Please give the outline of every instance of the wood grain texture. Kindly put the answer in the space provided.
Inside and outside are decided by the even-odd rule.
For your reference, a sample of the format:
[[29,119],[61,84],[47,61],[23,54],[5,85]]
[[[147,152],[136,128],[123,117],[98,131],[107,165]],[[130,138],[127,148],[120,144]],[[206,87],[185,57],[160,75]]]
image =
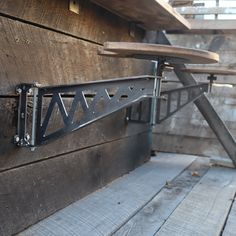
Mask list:
[[224,168],[211,168],[208,172],[179,206],[168,219],[158,232],[154,235],[162,236],[161,235],[169,236],[182,235],[219,235],[222,229],[235,194],[236,190],[236,174],[235,170]]
[[236,219],[236,207],[235,200],[236,200],[235,198],[231,209],[229,213],[229,214],[225,227],[223,231],[222,236],[235,236],[236,234],[236,223],[235,225]]
[[189,68],[183,68],[182,71],[185,72],[196,74],[205,74],[222,75],[236,75],[236,70],[220,68],[203,68],[205,67],[199,68],[200,67],[196,68],[191,68],[187,67]]
[[75,37],[91,41],[95,43],[102,43],[107,40],[130,41],[140,41],[143,36],[143,31],[140,29],[136,29],[135,33],[135,37],[131,37],[129,33],[129,28],[130,26],[128,22],[115,15],[110,13],[102,8],[86,0],[80,0],[79,4],[80,10],[80,14],[78,15],[70,11],[69,10],[69,0],[47,0],[43,1],[33,0],[2,0],[0,3],[0,13],[11,17],[15,17],[33,24],[36,24],[40,27],[47,27],[50,29],[60,31],[63,33],[71,35]]
[[[5,125],[0,126],[0,143],[1,141],[0,150],[0,172],[4,170],[34,162],[56,156],[61,155],[93,146],[104,143],[109,142],[131,136],[147,131],[151,131],[150,124],[140,124],[127,122],[125,121],[126,115],[126,108],[109,116],[72,133],[62,137],[45,145],[39,147],[33,152],[28,148],[20,148],[13,144],[13,137],[16,132],[17,115],[16,111],[17,107],[15,99],[0,99],[0,113],[1,111],[0,122]],[[52,121],[55,125],[60,121],[55,117]],[[29,120],[29,126],[31,123]]]
[[219,62],[219,54],[215,53],[204,50],[199,50],[191,48],[157,44],[142,43],[122,42],[105,42],[104,47],[99,50],[99,55],[114,57],[124,57],[142,59],[156,60],[159,58],[163,58],[168,62],[174,64],[181,64],[185,63],[190,64],[206,64],[215,63]]
[[155,150],[166,152],[182,153],[196,155],[210,156],[214,155],[221,156],[228,158],[228,156],[224,149],[220,143],[217,139],[218,138],[200,137],[192,136],[181,134],[170,134],[163,132],[159,133],[154,133],[152,139],[153,137],[153,144],[152,148]]
[[194,161],[196,157],[192,156],[176,156],[167,154],[163,154],[154,158],[149,162],[127,175],[115,181],[105,188],[98,191],[58,212],[46,219],[18,235],[24,236],[33,235],[37,236],[48,235],[62,235],[66,236],[73,235],[85,236],[106,235],[110,235],[131,217],[151,199],[155,196],[158,191],[164,186],[167,180],[170,181]]
[[216,20],[196,19],[188,19],[189,22],[191,26],[191,29],[187,30],[173,30],[168,32],[168,33],[181,34],[189,34],[204,35],[208,34],[210,37],[210,35],[223,34],[228,35],[233,34],[231,35],[235,34],[236,30],[236,22],[234,19],[230,20],[222,20],[218,19]]
[[[16,113],[17,107],[16,98],[7,97],[0,100],[1,121],[0,136],[0,235],[11,235],[16,233],[103,186],[118,177],[128,172],[149,159],[151,133],[149,125],[128,124],[124,121],[125,109],[119,112],[48,145],[38,148],[33,153],[24,148],[16,148],[12,143],[12,136],[15,132],[16,124]],[[135,34],[131,37],[129,33],[129,23],[115,16],[85,0],[81,0],[81,14],[77,15],[69,11],[67,0],[40,1],[36,0],[18,1],[0,1],[0,95],[10,95],[15,94],[15,86],[22,82],[31,83],[36,81],[44,85],[58,85],[144,74],[149,74],[151,68],[149,62],[139,62],[135,60],[129,60],[104,58],[97,55],[97,50],[104,41],[109,40],[142,41],[143,30],[136,29]]]
[[115,0],[111,1],[107,0],[92,0],[96,3],[128,20],[132,22],[136,22],[142,27],[149,30],[168,29],[189,29],[190,25],[187,20],[178,13],[167,3],[163,0],[147,0],[143,1],[127,0]]
[[[168,182],[164,188],[143,208],[125,224],[113,235],[118,236],[122,236],[124,235],[129,236],[133,235],[137,236],[150,235],[154,235],[161,227],[172,213],[184,199],[189,193],[196,184],[202,177],[207,171],[209,167],[208,162],[206,158],[198,158],[183,172],[172,181]],[[171,154],[174,156],[179,156],[181,155]],[[186,155],[186,159],[187,158],[191,157]]]
[[30,83],[36,81],[44,85],[67,84],[111,78],[126,76],[132,76],[136,75],[149,74],[150,70],[150,63],[128,60],[105,58],[97,55],[98,46],[94,44],[80,40],[47,30],[39,28],[6,18],[0,17],[0,78],[0,94],[14,93],[16,85],[23,82]]
[[211,30],[221,30],[225,32],[226,31],[235,31],[236,29],[236,21],[234,20],[205,20],[189,19],[189,21],[191,25],[191,29],[192,31],[196,30],[200,30],[204,32],[204,31]]
[[225,158],[217,156],[212,156],[210,159],[210,161],[211,165],[224,167],[231,168],[235,168],[234,164],[233,164],[232,160],[228,159],[230,158]]
[[178,7],[180,8],[175,8],[176,11],[182,15],[201,15],[218,14],[225,14],[227,15],[232,14],[236,14],[236,8],[234,7]]
[[18,232],[55,212],[60,209],[92,192],[118,177],[132,170],[136,167],[149,159],[150,142],[149,133],[143,133],[142,135],[138,135],[110,143],[97,146],[92,148],[43,161],[11,170],[0,174],[0,236],[11,235]]

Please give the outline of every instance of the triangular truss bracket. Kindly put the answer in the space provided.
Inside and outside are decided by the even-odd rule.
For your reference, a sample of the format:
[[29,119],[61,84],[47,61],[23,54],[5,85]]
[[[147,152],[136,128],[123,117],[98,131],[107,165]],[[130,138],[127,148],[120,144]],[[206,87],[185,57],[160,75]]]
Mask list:
[[44,87],[33,84],[22,84],[16,88],[19,95],[18,119],[17,132],[14,138],[16,146],[36,147],[43,144],[79,129],[124,108],[127,108],[127,121],[143,123],[149,123],[153,125],[161,122],[169,117],[186,105],[200,97],[205,92],[209,89],[207,84],[202,84],[180,88],[172,90],[160,92],[161,77],[157,76],[140,76],[99,81],[81,84],[53,86]]
[[[160,85],[161,78],[156,76],[140,76],[99,81],[87,83],[71,85],[51,86],[46,87],[30,84],[22,84],[16,88],[19,95],[18,122],[17,133],[14,138],[16,145],[34,147],[55,139],[79,129],[111,114],[119,110],[130,106],[147,98],[152,98],[154,95],[154,90],[155,84]],[[29,102],[31,106],[30,109]]]

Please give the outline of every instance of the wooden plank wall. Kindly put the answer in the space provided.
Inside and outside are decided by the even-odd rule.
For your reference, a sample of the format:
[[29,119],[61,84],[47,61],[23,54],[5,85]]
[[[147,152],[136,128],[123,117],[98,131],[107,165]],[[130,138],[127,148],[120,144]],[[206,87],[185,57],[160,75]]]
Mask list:
[[97,49],[106,41],[142,41],[145,33],[138,28],[131,37],[129,31],[130,25],[129,23],[86,0],[80,0],[80,14],[78,15],[68,10],[68,0],[47,0],[43,1],[31,0],[1,0],[0,6],[0,136],[0,235],[10,235],[18,232],[106,184],[116,178],[128,172],[149,159],[151,138],[149,124],[130,124],[125,121],[125,109],[47,145],[39,147],[33,152],[26,148],[17,148],[12,143],[16,128],[17,97],[12,96],[15,92],[15,87],[18,83],[36,81],[44,85],[68,84],[134,75],[149,74],[151,69],[150,63],[136,60],[105,58],[97,56]]

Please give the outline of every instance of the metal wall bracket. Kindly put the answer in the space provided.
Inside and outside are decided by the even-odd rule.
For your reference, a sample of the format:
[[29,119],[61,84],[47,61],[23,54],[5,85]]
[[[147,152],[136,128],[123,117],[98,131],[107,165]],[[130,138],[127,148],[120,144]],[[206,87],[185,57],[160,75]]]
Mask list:
[[207,77],[207,80],[209,80],[209,91],[211,94],[212,90],[212,86],[215,80],[216,82],[217,78],[215,75],[211,74]]
[[[17,133],[15,137],[15,143],[19,146],[25,146],[34,147],[40,145],[74,131],[113,113],[123,108],[126,108],[147,98],[151,98],[155,95],[153,89],[156,84],[160,84],[160,77],[154,76],[140,76],[136,77],[100,81],[88,83],[71,85],[42,87],[34,84],[22,84],[17,88],[20,97],[19,99],[18,120]],[[31,131],[31,138],[29,134]]]
[[14,137],[14,143],[18,146],[28,146],[29,144],[30,136],[27,129],[27,111],[28,97],[32,92],[31,87],[32,89],[32,86],[28,84],[22,84],[17,87],[16,88],[16,92],[19,96],[18,113],[18,119],[17,132],[15,136]]
[[180,88],[179,88],[167,91],[162,91],[160,94],[160,98],[158,99],[157,110],[157,120],[156,118],[157,123],[160,123],[168,118],[181,109],[185,106],[194,101],[202,95],[203,93],[208,91],[208,84],[201,84],[197,85],[188,86]]
[[[53,86],[43,87],[36,84],[22,84],[18,86],[16,90],[19,95],[18,120],[17,132],[14,137],[14,141],[17,146],[35,147],[77,130],[83,127],[109,115],[123,108],[127,108],[127,121],[143,123],[160,123],[166,119],[186,105],[195,100],[208,90],[208,84],[203,84],[185,87],[167,91],[160,92],[161,76],[139,76],[137,77],[124,78],[71,85]],[[155,107],[155,113],[153,111],[153,99],[157,100]],[[152,118],[154,114],[156,118]]]
[[153,98],[147,98],[127,108],[127,113],[126,117],[127,121],[134,123],[151,123],[152,117],[152,102]]

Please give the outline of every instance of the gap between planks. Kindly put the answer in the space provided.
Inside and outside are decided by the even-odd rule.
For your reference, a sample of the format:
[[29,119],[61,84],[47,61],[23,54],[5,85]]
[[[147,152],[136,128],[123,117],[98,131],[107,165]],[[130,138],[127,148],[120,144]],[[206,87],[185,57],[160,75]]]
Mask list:
[[235,225],[236,219],[236,197],[235,197],[228,215],[227,220],[221,234],[223,236],[235,236],[236,234],[236,223]]
[[129,135],[119,138],[115,138],[117,139],[110,140],[93,145],[91,145],[77,149],[72,150],[67,152],[57,154],[57,155],[52,156],[42,159],[37,160],[30,162],[29,162],[19,165],[9,168],[3,169],[5,170],[0,170],[0,174],[8,171],[12,171],[12,170],[16,169],[30,165],[42,162],[47,161],[51,159],[57,158],[78,152],[83,151],[87,149],[94,148],[111,143],[126,139],[130,138],[134,136],[141,135],[147,133],[149,133],[149,131],[143,131],[145,132],[141,132],[134,135]]
[[149,162],[138,168],[129,174],[113,182],[104,188],[67,207],[24,231],[17,236],[26,236],[30,235],[39,236],[46,235],[50,236],[61,235],[65,236],[74,235],[80,235],[78,236],[88,235],[92,236],[99,235],[110,235],[118,229],[132,217],[152,199],[153,199],[160,190],[165,186],[167,181],[171,181],[188,167],[196,158],[197,156],[168,154],[160,154]]
[[171,182],[166,185],[152,200],[133,217],[116,232],[113,234],[116,236],[122,236],[124,235],[129,236],[136,235],[134,236],[148,235],[146,236],[153,235],[157,232],[172,213],[184,199],[189,193],[195,185],[202,177],[207,171],[209,167],[208,160],[205,158],[200,158],[200,157],[196,160],[184,171]]
[[216,167],[212,167],[206,174],[170,216],[161,228],[155,235],[160,236],[178,236],[191,235],[200,236],[204,235],[211,236],[220,235],[228,215],[236,190],[236,173],[234,169]]
[[57,29],[47,26],[27,20],[17,17],[9,15],[10,14],[2,13],[0,11],[0,17],[8,18],[8,19],[16,21],[39,28],[47,30],[64,35],[70,37],[87,42],[87,43],[91,43],[100,46],[104,45],[102,43],[98,43],[98,42],[81,37],[77,36],[73,34],[68,33],[61,30]]

